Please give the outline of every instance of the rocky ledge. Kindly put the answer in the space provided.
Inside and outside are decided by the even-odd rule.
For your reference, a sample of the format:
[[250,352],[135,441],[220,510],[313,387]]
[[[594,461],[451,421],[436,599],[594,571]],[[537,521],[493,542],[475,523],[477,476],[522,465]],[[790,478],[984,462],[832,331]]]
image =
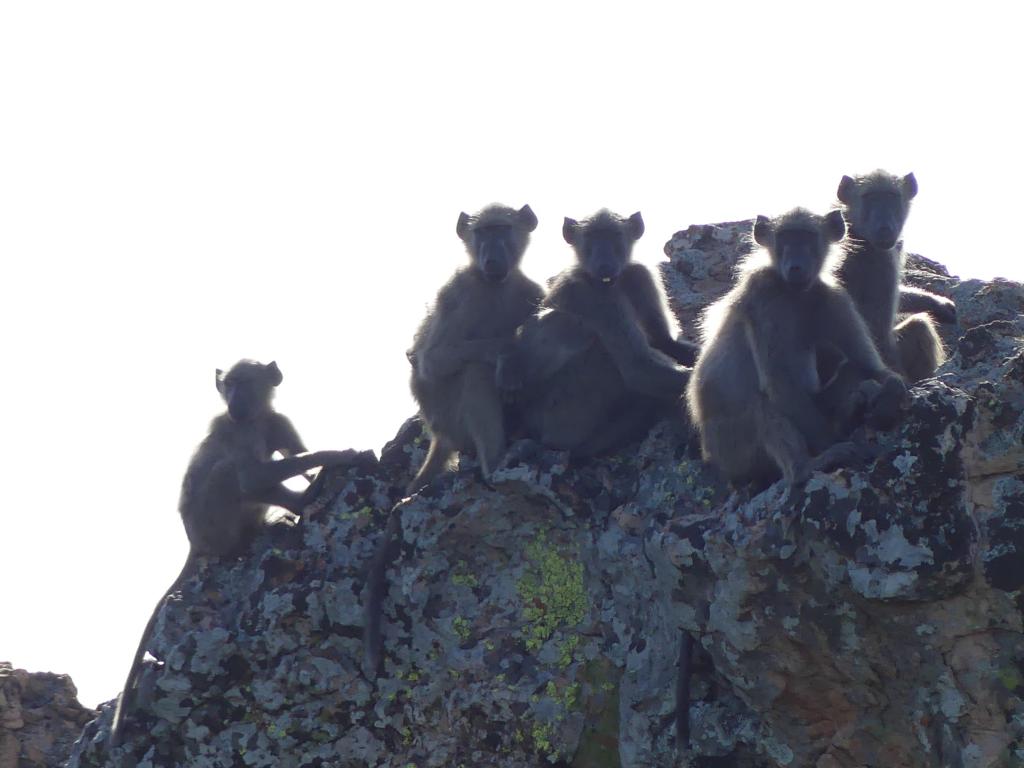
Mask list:
[[53,768],[62,765],[85,724],[96,717],[97,712],[82,706],[77,699],[77,691],[69,676],[46,673],[30,673],[21,669],[14,669],[9,662],[0,662],[0,768]]
[[[816,475],[798,492],[777,485],[754,497],[732,494],[700,459],[694,440],[663,426],[626,454],[573,466],[558,452],[522,453],[484,486],[469,465],[409,499],[400,492],[426,447],[417,420],[407,422],[377,463],[328,475],[321,497],[297,528],[273,528],[250,560],[208,564],[160,614],[142,684],[142,706],[121,748],[109,750],[110,704],[83,731],[69,766],[321,766],[624,766],[880,768],[1007,768],[1024,764],[1024,289],[1017,283],[960,281],[929,261],[912,256],[907,279],[957,301],[961,326],[943,328],[950,358],[937,377],[914,387],[905,420],[896,431],[865,434],[882,452],[869,467]],[[748,222],[693,228],[672,237],[663,271],[673,308],[688,330],[699,308],[725,290]],[[367,573],[392,515],[400,538],[386,576],[381,674],[364,670],[363,634]]]

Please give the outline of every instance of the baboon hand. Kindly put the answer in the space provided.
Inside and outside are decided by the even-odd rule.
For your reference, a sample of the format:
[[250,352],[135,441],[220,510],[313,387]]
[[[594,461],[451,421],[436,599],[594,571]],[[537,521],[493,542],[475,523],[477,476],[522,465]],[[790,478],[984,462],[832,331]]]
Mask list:
[[883,430],[891,429],[898,423],[901,409],[907,397],[907,386],[903,379],[898,375],[890,371],[888,377],[881,379],[881,387],[868,404],[866,420],[871,428]]
[[900,374],[890,369],[886,369],[881,375],[877,377],[877,381],[882,385],[883,392],[887,392],[893,395],[897,394],[905,395],[908,389],[906,382]]

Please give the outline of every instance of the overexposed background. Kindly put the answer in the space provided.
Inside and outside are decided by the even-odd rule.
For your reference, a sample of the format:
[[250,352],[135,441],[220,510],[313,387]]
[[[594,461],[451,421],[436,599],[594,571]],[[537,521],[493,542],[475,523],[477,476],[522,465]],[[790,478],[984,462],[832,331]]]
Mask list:
[[799,203],[826,210],[843,173],[915,170],[921,190],[905,235],[906,244],[963,276],[1024,278],[1017,233],[1022,161],[1020,5],[1008,3],[859,2],[855,3],[474,2],[308,3],[220,2],[141,3],[8,2],[0,6],[0,315],[3,329],[3,461],[6,490],[0,530],[0,656],[23,668],[71,673],[87,706],[116,696],[150,610],[180,568],[188,547],[176,510],[181,473],[219,403],[212,374],[243,356],[278,361],[285,375],[277,406],[292,417],[311,448],[380,447],[412,411],[404,352],[434,290],[465,257],[454,232],[457,215],[495,200],[533,207],[541,221],[524,267],[538,281],[569,264],[570,252],[559,237],[562,216],[582,217],[605,205],[624,214],[642,210],[648,227],[636,258],[654,264],[671,233],[686,226],[777,213]]

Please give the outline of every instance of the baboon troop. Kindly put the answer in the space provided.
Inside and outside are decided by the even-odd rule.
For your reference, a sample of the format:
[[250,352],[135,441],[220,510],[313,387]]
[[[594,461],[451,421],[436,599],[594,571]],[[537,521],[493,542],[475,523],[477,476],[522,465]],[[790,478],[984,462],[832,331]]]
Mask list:
[[[140,666],[160,607],[197,569],[199,557],[235,558],[245,554],[263,528],[269,506],[282,507],[297,516],[307,501],[303,494],[284,487],[281,482],[316,468],[356,463],[359,454],[353,450],[308,452],[291,422],[271,406],[274,390],[282,382],[282,374],[275,361],[266,365],[242,359],[227,372],[216,370],[216,386],[228,409],[212,420],[208,433],[191,458],[182,483],[179,510],[189,542],[189,552],[183,568],[155,608],[145,628],[115,712],[110,743],[116,747],[123,734],[125,717],[132,711]],[[272,460],[273,453],[281,453],[282,459]]]
[[[889,429],[898,421],[909,385],[934,375],[945,355],[934,324],[957,322],[956,306],[949,299],[903,285],[904,250],[900,238],[917,186],[916,177],[877,172],[842,177],[833,209],[821,215],[799,207],[774,217],[757,216],[750,236],[756,249],[738,265],[734,287],[705,310],[699,328],[701,345],[678,340],[654,275],[631,256],[646,227],[640,212],[624,217],[603,208],[584,220],[564,219],[561,233],[575,261],[541,286],[526,276],[520,266],[539,220],[528,204],[516,209],[498,203],[458,217],[456,231],[470,259],[439,290],[406,355],[411,367],[410,386],[430,441],[426,457],[405,489],[411,496],[436,480],[458,451],[474,455],[484,482],[492,481],[510,442],[566,451],[574,461],[606,454],[642,439],[656,422],[670,420],[697,433],[703,458],[734,486],[762,488],[781,479],[792,488],[814,473],[869,460],[862,428]],[[215,378],[227,410],[215,418],[188,465],[178,506],[190,545],[186,562],[148,621],[114,714],[110,744],[122,742],[126,719],[137,705],[139,671],[161,604],[198,570],[201,557],[244,557],[266,524],[271,505],[289,511],[292,525],[316,492],[315,484],[300,493],[281,484],[313,469],[357,464],[360,456],[353,450],[309,452],[288,419],[274,410],[271,397],[283,378],[277,365],[242,360]],[[395,508],[368,570],[365,593],[364,673],[373,678],[382,662],[381,615],[387,566],[395,556],[401,520]],[[689,672],[694,640],[684,632],[680,653],[676,716],[679,743],[688,742]]]

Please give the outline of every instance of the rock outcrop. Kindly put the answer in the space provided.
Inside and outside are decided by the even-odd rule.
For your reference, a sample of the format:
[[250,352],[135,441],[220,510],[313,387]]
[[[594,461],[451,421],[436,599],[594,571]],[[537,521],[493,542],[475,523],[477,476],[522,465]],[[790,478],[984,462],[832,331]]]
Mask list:
[[[951,356],[937,377],[917,386],[900,428],[863,437],[878,444],[881,456],[868,467],[815,475],[801,490],[789,492],[779,484],[753,497],[732,493],[700,458],[694,440],[662,424],[640,445],[621,455],[570,467],[563,453],[518,450],[486,486],[467,465],[410,499],[400,491],[426,449],[418,421],[410,420],[372,468],[331,472],[318,502],[295,528],[274,528],[247,561],[208,564],[160,614],[142,684],[141,705],[121,749],[107,749],[112,706],[86,727],[68,765],[89,766],[403,766],[651,766],[873,768],[1002,768],[1024,765],[1024,294],[1017,283],[960,281],[927,260],[913,257],[908,280],[957,300],[961,326],[942,329]],[[688,330],[700,308],[726,289],[748,222],[690,229],[672,238],[663,270],[673,308]],[[368,569],[392,515],[400,533],[383,603],[383,659],[379,676],[364,671],[363,626]],[[680,648],[690,648],[689,707],[678,707]],[[680,726],[689,723],[691,749],[677,742]]]
[[84,725],[96,717],[97,712],[82,706],[77,699],[77,691],[69,676],[46,673],[30,673],[21,669],[14,669],[9,662],[0,662],[0,768],[56,768],[64,763]]

